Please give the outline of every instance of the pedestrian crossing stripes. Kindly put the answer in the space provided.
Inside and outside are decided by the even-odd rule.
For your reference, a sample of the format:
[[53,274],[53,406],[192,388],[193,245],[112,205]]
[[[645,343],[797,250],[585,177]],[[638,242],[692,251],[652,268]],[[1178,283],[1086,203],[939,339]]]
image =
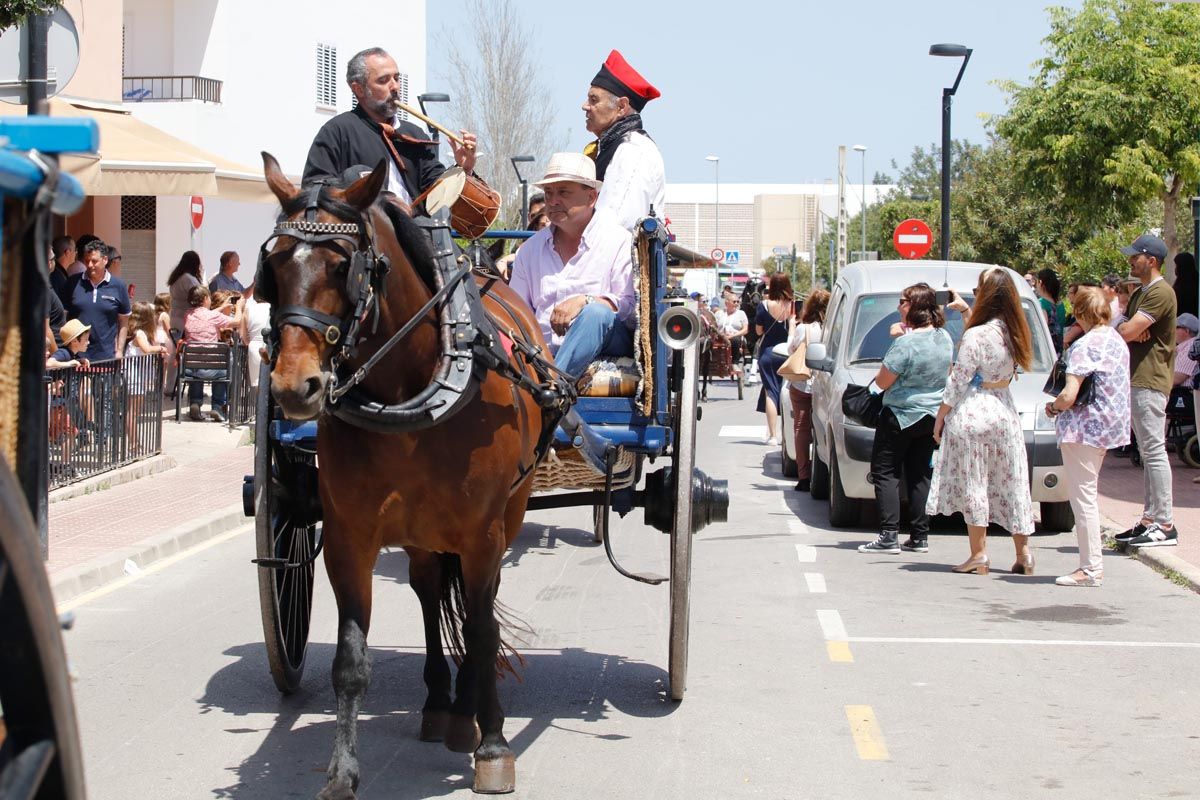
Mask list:
[[718,436],[722,438],[746,438],[762,440],[766,439],[767,430],[765,426],[726,425],[721,427]]
[[808,589],[810,593],[826,593],[827,590],[825,577],[821,574],[817,573],[806,573],[804,575]]
[[798,544],[795,546],[798,559],[801,563],[811,563],[816,561],[817,552],[815,546],[809,545]]

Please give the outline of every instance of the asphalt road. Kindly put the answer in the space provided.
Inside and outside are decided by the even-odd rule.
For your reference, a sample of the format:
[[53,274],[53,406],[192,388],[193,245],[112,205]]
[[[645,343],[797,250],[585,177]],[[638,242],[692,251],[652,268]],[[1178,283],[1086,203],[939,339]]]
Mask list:
[[[947,568],[966,556],[965,534],[936,532],[929,555],[865,556],[854,551],[873,531],[828,529],[825,506],[796,494],[778,474],[778,456],[735,426],[761,425],[751,397],[737,402],[726,384],[704,408],[698,464],[732,486],[731,522],[704,530],[695,540],[689,682],[681,705],[666,698],[668,588],[640,585],[617,576],[590,535],[590,512],[576,509],[532,513],[505,567],[501,598],[532,630],[521,680],[501,684],[508,736],[517,754],[517,797],[532,798],[1189,797],[1200,796],[1200,613],[1200,599],[1135,562],[1110,556],[1103,589],[1060,589],[1052,580],[1075,566],[1074,535],[1036,536],[1037,577],[1009,576],[1010,541],[992,541],[995,571],[988,577],[952,575]],[[321,789],[332,744],[334,699],[329,680],[337,613],[324,578],[319,583],[307,671],[300,693],[280,698],[269,677],[262,640],[249,528],[151,570],[122,587],[85,598],[66,643],[78,678],[76,688],[91,798],[309,798]],[[375,671],[359,728],[363,799],[470,796],[470,759],[416,739],[423,693],[420,618],[401,551],[379,558],[370,644]],[[625,567],[667,574],[667,537],[643,525],[638,511],[614,526],[613,543]]]

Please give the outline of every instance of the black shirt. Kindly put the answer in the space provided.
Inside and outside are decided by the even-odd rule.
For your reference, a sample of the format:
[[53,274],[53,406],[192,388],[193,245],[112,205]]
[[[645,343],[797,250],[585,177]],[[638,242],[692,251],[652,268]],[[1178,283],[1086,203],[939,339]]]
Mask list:
[[[351,167],[361,165],[374,169],[381,160],[394,160],[384,141],[382,129],[359,107],[333,117],[319,130],[310,148],[302,178],[302,184],[306,185],[321,179],[339,180],[344,172]],[[435,182],[447,168],[438,160],[436,145],[413,123],[399,122],[393,142],[402,164],[401,177],[411,197],[415,198]]]
[[52,290],[46,292],[47,313],[47,317],[49,321],[49,325],[57,345],[61,346],[60,330],[62,326],[67,320],[66,311],[56,292]]

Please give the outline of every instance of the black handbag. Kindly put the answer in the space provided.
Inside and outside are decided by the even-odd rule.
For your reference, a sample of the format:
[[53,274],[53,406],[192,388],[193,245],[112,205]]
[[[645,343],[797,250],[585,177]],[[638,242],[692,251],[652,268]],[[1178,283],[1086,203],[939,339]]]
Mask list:
[[[1059,355],[1043,389],[1044,393],[1056,397],[1065,389],[1067,373],[1066,352]],[[1077,407],[1091,404],[1094,400],[1095,396],[1094,374],[1090,374],[1083,378],[1073,406]]]
[[850,420],[868,428],[876,428],[883,410],[883,393],[871,393],[869,385],[865,386],[854,384],[848,384],[843,394],[842,401],[842,409],[845,416]]

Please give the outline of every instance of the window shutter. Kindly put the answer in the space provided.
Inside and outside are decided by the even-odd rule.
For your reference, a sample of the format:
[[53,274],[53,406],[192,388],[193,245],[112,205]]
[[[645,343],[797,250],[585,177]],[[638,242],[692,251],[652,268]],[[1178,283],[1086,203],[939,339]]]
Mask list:
[[318,42],[316,56],[316,104],[321,107],[336,108],[337,104],[337,51],[335,46]]

